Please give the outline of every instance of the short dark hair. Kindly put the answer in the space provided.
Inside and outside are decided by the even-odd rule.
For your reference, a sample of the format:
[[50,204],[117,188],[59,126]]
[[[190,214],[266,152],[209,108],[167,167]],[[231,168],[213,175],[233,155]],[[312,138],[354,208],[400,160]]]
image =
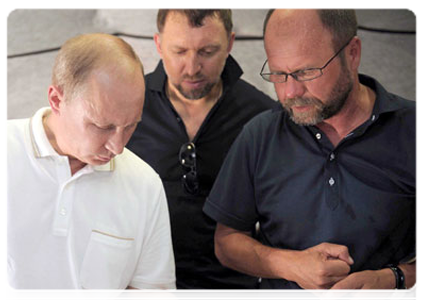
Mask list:
[[200,9],[196,10],[190,9],[185,10],[181,9],[175,9],[171,10],[167,9],[159,9],[157,16],[157,27],[159,32],[162,32],[166,21],[167,16],[170,12],[174,12],[179,13],[184,15],[188,18],[189,22],[192,27],[200,27],[204,25],[203,21],[207,17],[217,17],[221,20],[223,24],[225,29],[229,35],[231,34],[233,25],[232,20],[232,14],[231,10],[220,10]]
[[[324,10],[318,10],[316,11],[324,27],[328,29],[332,34],[332,40],[333,46],[335,50],[341,47],[350,39],[357,34],[357,20],[356,15],[354,10],[343,10],[328,9]],[[267,25],[269,20],[275,9],[271,9],[273,10],[269,10],[265,18],[263,28],[263,37],[264,37],[266,30]]]
[[264,21],[263,28],[263,38],[264,38],[268,22],[271,16],[275,10],[276,9],[270,9],[267,13]]

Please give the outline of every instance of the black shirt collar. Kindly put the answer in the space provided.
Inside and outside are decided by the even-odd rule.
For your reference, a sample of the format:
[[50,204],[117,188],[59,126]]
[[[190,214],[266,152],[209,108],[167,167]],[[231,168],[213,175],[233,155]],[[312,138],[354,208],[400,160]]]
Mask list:
[[[231,55],[229,55],[226,61],[224,69],[221,76],[223,81],[224,91],[232,86],[239,80],[243,73],[242,69]],[[164,92],[165,88],[165,84],[167,79],[167,76],[165,72],[162,59],[161,59],[153,73],[149,73],[150,77],[148,80],[148,85],[149,89],[161,92]]]
[[359,81],[370,88],[376,93],[376,97],[375,102],[373,109],[373,115],[378,115],[389,112],[396,111],[404,107],[402,101],[398,101],[399,97],[392,94],[387,91],[378,81],[373,78],[363,74],[359,74]]

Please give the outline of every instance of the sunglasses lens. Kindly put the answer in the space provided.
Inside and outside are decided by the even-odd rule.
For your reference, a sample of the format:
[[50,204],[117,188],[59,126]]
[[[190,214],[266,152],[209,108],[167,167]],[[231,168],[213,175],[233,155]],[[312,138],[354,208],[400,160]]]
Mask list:
[[195,147],[193,143],[189,143],[182,145],[179,154],[179,160],[182,165],[182,166],[190,168],[195,166],[196,153],[195,152]]
[[197,179],[197,175],[195,171],[191,171],[184,175],[183,174],[182,181],[184,186],[187,191],[192,194],[196,194],[198,192],[199,188],[198,180]]
[[179,153],[179,161],[182,166],[186,172],[182,177],[182,182],[186,191],[192,194],[196,194],[199,189],[199,185],[197,177],[196,166],[196,158],[195,145],[192,143],[186,143],[181,146]]

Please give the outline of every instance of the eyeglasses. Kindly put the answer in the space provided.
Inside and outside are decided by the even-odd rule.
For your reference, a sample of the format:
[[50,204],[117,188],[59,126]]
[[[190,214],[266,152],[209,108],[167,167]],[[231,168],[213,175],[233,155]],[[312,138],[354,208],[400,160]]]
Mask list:
[[199,190],[199,184],[197,176],[196,167],[196,155],[195,146],[191,141],[182,145],[179,152],[179,161],[182,166],[186,172],[182,177],[182,182],[185,189],[188,193],[193,194],[197,194]]
[[274,83],[282,83],[286,82],[289,75],[297,81],[309,81],[317,78],[323,75],[323,71],[334,59],[334,58],[338,56],[351,41],[353,37],[344,45],[343,45],[339,51],[335,53],[323,67],[319,68],[310,68],[296,71],[291,73],[279,72],[271,72],[267,73],[263,72],[267,63],[267,58],[263,65],[260,74],[264,80]]

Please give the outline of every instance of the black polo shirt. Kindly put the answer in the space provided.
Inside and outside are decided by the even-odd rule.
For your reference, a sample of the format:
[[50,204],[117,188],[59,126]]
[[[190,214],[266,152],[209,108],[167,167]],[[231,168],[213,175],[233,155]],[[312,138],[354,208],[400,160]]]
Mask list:
[[[302,250],[325,242],[346,245],[354,261],[351,272],[379,269],[391,263],[395,264],[415,254],[415,103],[389,93],[372,78],[360,75],[360,82],[375,91],[377,96],[371,117],[334,147],[324,133],[314,126],[297,126],[282,109],[261,114],[248,123],[232,146],[203,210],[216,221],[239,230],[250,231],[256,222],[260,222],[262,242],[268,246],[285,249]],[[261,288],[299,288],[298,284],[283,280],[263,279]]]
[[166,75],[161,61],[154,72],[146,76],[146,96],[142,120],[127,146],[132,151],[153,167],[160,176],[163,182],[168,201],[176,266],[177,288],[201,288],[205,289],[220,288],[255,288],[257,280],[221,266],[214,254],[214,233],[216,223],[202,212],[202,208],[230,146],[246,122],[259,113],[277,106],[278,103],[240,78],[242,71],[233,58],[229,56],[222,74],[223,92],[221,97],[210,111],[193,140],[196,150],[196,162],[200,188],[199,195],[192,195],[186,192],[182,184],[181,178],[186,171],[181,165],[178,157],[181,146],[189,140],[184,123],[165,94]]

